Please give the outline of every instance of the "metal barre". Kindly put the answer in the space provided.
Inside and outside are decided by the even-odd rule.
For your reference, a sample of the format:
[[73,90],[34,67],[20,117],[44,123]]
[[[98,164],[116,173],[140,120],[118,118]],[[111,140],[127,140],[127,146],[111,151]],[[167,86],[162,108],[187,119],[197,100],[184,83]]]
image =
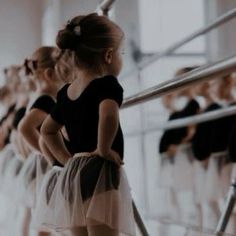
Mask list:
[[97,9],[97,11],[101,11],[103,15],[106,15],[107,17],[109,10],[110,10],[112,6],[115,1],[116,0],[105,0],[101,3],[100,3]]
[[213,120],[225,117],[236,114],[236,105],[229,107],[220,109],[215,111],[212,111],[197,115],[186,117],[188,118],[183,118],[169,121],[160,126],[160,129],[171,129],[176,128],[185,127],[189,125],[201,123],[207,121]]
[[234,72],[236,69],[236,55],[219,61],[214,63],[205,65],[198,68],[190,72],[183,75],[167,81],[156,86],[150,88],[126,98],[122,106],[122,109],[152,100],[166,94],[174,91],[178,89],[184,88],[197,83],[210,80],[214,78],[218,77]]
[[[233,9],[227,12],[219,17],[214,21],[208,25],[200,29],[183,39],[178,42],[174,43],[174,44],[163,51],[152,56],[148,58],[142,62],[138,64],[138,68],[141,70],[147,66],[151,64],[164,57],[165,56],[169,55],[184,45],[196,38],[206,33],[207,33],[213,29],[214,29],[223,24],[236,17],[236,8]],[[128,74],[132,74],[137,71],[135,70],[131,72]]]

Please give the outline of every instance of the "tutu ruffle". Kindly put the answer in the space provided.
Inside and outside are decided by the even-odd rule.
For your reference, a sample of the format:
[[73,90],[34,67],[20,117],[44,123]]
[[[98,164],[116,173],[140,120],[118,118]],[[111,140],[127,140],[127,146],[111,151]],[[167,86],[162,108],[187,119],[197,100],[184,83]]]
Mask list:
[[31,153],[25,162],[20,172],[18,179],[18,200],[21,205],[31,208],[35,207],[36,201],[36,197],[40,187],[43,178],[48,169],[48,166],[46,161],[41,154],[34,152],[35,153]]
[[175,161],[173,171],[174,188],[178,191],[188,191],[192,192],[193,190],[193,158],[191,150],[191,145],[189,144],[182,144],[178,146],[177,151],[175,157]]
[[221,176],[222,172],[222,167],[220,164],[222,159],[226,158],[227,154],[227,152],[217,152],[219,153],[214,153],[210,155],[208,167],[206,175],[205,184],[205,188],[204,192],[205,196],[205,200],[211,202],[218,202],[222,197],[223,199],[224,195],[222,191],[222,187],[221,185],[222,183],[220,174]]
[[104,225],[121,235],[135,235],[133,211],[132,206],[132,201],[126,175],[122,167],[118,168],[115,164],[102,158],[97,156],[91,157],[85,157],[77,154],[75,157],[69,160],[64,168],[60,169],[53,168],[47,175],[43,182],[39,198],[35,212],[34,224],[37,228],[44,229],[46,228],[57,231],[62,231],[74,228],[82,228],[86,227],[89,231],[101,225]]

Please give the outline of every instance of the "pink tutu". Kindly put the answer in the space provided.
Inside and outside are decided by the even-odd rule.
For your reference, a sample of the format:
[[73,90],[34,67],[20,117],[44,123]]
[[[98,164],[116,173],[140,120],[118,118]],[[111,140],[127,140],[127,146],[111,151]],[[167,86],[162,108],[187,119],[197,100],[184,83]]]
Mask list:
[[135,235],[133,211],[132,206],[132,200],[126,176],[123,167],[119,168],[111,162],[96,156],[92,157],[87,157],[78,154],[73,158],[69,160],[65,167],[59,170],[52,169],[48,174],[43,183],[35,212],[34,225],[38,228],[48,228],[57,231],[63,231],[74,228],[85,228],[91,230],[102,225],[107,227],[120,235]]

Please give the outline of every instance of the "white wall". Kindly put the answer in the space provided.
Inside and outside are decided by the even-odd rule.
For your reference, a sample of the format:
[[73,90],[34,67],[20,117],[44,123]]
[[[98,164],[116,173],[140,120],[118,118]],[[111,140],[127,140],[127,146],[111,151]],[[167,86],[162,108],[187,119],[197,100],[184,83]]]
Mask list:
[[[231,20],[210,32],[207,36],[207,56],[209,61],[214,61],[225,58],[225,57],[232,56],[236,51],[236,33],[235,28],[236,22],[236,18],[231,19]],[[207,23],[208,23],[214,20],[218,17],[232,9],[236,7],[236,1],[232,0],[216,0],[212,1],[206,1],[205,4],[205,14]]]
[[[30,55],[35,49],[41,45],[41,1],[23,0],[1,0],[0,3],[0,53],[0,69],[7,66],[11,64],[18,64],[23,62],[24,58]],[[0,80],[3,80],[1,75]]]
[[67,21],[68,20],[78,15],[92,13],[90,12],[95,12],[96,9],[100,1],[98,0],[85,0],[87,1],[81,0],[61,0],[61,19],[63,24],[65,24]]

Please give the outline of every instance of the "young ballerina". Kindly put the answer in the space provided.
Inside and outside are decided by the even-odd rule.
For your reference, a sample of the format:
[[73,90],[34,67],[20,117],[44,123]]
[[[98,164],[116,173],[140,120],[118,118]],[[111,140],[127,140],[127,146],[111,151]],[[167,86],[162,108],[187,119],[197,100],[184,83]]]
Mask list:
[[[107,18],[96,14],[90,14],[86,16],[79,16],[72,19],[63,30],[59,31],[57,38],[57,45],[62,49],[70,49],[73,55],[76,74],[76,79],[70,84],[65,85],[59,92],[57,98],[57,104],[51,115],[47,117],[42,126],[41,132],[46,144],[50,150],[64,166],[59,176],[55,187],[52,193],[46,209],[36,209],[41,224],[59,231],[70,230],[73,235],[84,235],[95,236],[135,235],[134,227],[132,204],[129,187],[122,167],[123,161],[123,136],[119,121],[119,111],[123,98],[123,90],[117,80],[122,64],[121,54],[124,35],[121,29],[114,23]],[[69,137],[73,155],[67,150],[60,136],[60,130],[64,125]]]
[[[67,83],[74,80],[74,73],[72,59],[71,51],[67,50],[61,50],[59,57],[55,66],[55,73],[56,77],[65,83]],[[40,136],[39,144],[41,151],[46,159],[48,160],[49,164],[53,165],[62,166],[57,160],[53,154],[49,150],[45,144],[43,140],[42,136]],[[64,127],[61,131],[62,138],[69,152],[71,152],[70,144],[68,136]]]
[[[39,176],[38,171],[39,169],[37,165],[45,164],[42,155],[40,155],[41,151],[39,143],[40,137],[40,129],[41,125],[46,117],[54,107],[56,98],[57,91],[60,89],[63,84],[61,80],[56,77],[54,69],[60,54],[60,50],[54,47],[41,47],[33,53],[32,59],[28,60],[27,64],[28,70],[30,70],[33,75],[36,85],[36,93],[38,97],[33,103],[26,113],[24,117],[21,121],[19,125],[19,130],[25,140],[31,149],[31,153],[26,160],[22,169],[20,173],[19,179],[19,183],[22,202],[27,207],[31,208],[35,206],[36,196],[36,191],[37,185],[42,177]],[[43,232],[39,232],[39,235],[43,235],[47,234]]]
[[[222,207],[228,191],[229,187],[231,184],[231,179],[233,167],[232,163],[233,159],[231,157],[228,152],[229,148],[231,132],[236,122],[236,115],[232,115],[219,119],[217,119],[214,123],[212,135],[216,138],[211,140],[213,140],[212,145],[213,155],[218,155],[218,169],[219,181],[215,181],[215,188],[219,189],[219,199],[218,203],[220,203],[220,207]],[[227,107],[235,104],[235,97],[233,94],[233,87],[234,79],[230,73],[221,79],[218,83],[217,95],[218,101],[223,107]],[[233,213],[227,228],[226,232],[234,234],[236,233],[235,229],[235,214]]]
[[59,50],[53,47],[41,47],[34,53],[31,61],[29,61],[30,67],[31,67],[35,77],[36,85],[38,97],[22,120],[19,125],[19,129],[23,136],[30,146],[32,150],[40,152],[39,141],[40,134],[39,130],[43,122],[46,117],[51,111],[55,104],[56,96],[57,92],[64,83],[55,76],[54,68],[58,58],[59,54]]
[[[196,183],[196,196],[198,196],[198,201],[202,209],[202,226],[209,229],[214,229],[219,221],[220,213],[219,202],[222,197],[224,185],[222,180],[225,178],[225,172],[221,161],[227,159],[227,148],[229,136],[229,132],[231,128],[232,122],[229,120],[233,118],[228,117],[204,122],[197,125],[196,132],[192,140],[193,151],[196,158],[202,162],[202,165],[196,165],[195,171],[198,176]],[[205,99],[207,105],[204,112],[211,111],[222,108],[224,106],[228,105],[233,101],[230,95],[231,86],[227,78],[221,78],[220,80],[214,81],[210,88],[208,83],[203,84],[201,91],[202,95]],[[216,91],[213,92],[214,86]]]
[[[191,138],[193,127],[184,127],[175,129],[167,130],[162,135],[159,146],[159,151],[162,157],[162,164],[160,173],[163,175],[160,177],[162,182],[161,185],[169,188],[167,196],[172,200],[170,210],[166,209],[166,212],[169,212],[169,217],[175,220],[181,221],[184,223],[190,223],[190,213],[186,211],[186,198],[191,199],[192,184],[193,180],[192,171],[193,164],[191,159],[189,139]],[[175,93],[177,94],[172,94],[172,99],[167,103],[168,99],[165,99],[165,105],[172,108],[172,112],[168,120],[178,119],[193,115],[199,112],[199,104],[194,98],[194,88],[188,88]],[[176,72],[176,76],[189,72],[196,67],[185,67],[187,68],[182,68]],[[185,202],[180,202],[184,199]]]

